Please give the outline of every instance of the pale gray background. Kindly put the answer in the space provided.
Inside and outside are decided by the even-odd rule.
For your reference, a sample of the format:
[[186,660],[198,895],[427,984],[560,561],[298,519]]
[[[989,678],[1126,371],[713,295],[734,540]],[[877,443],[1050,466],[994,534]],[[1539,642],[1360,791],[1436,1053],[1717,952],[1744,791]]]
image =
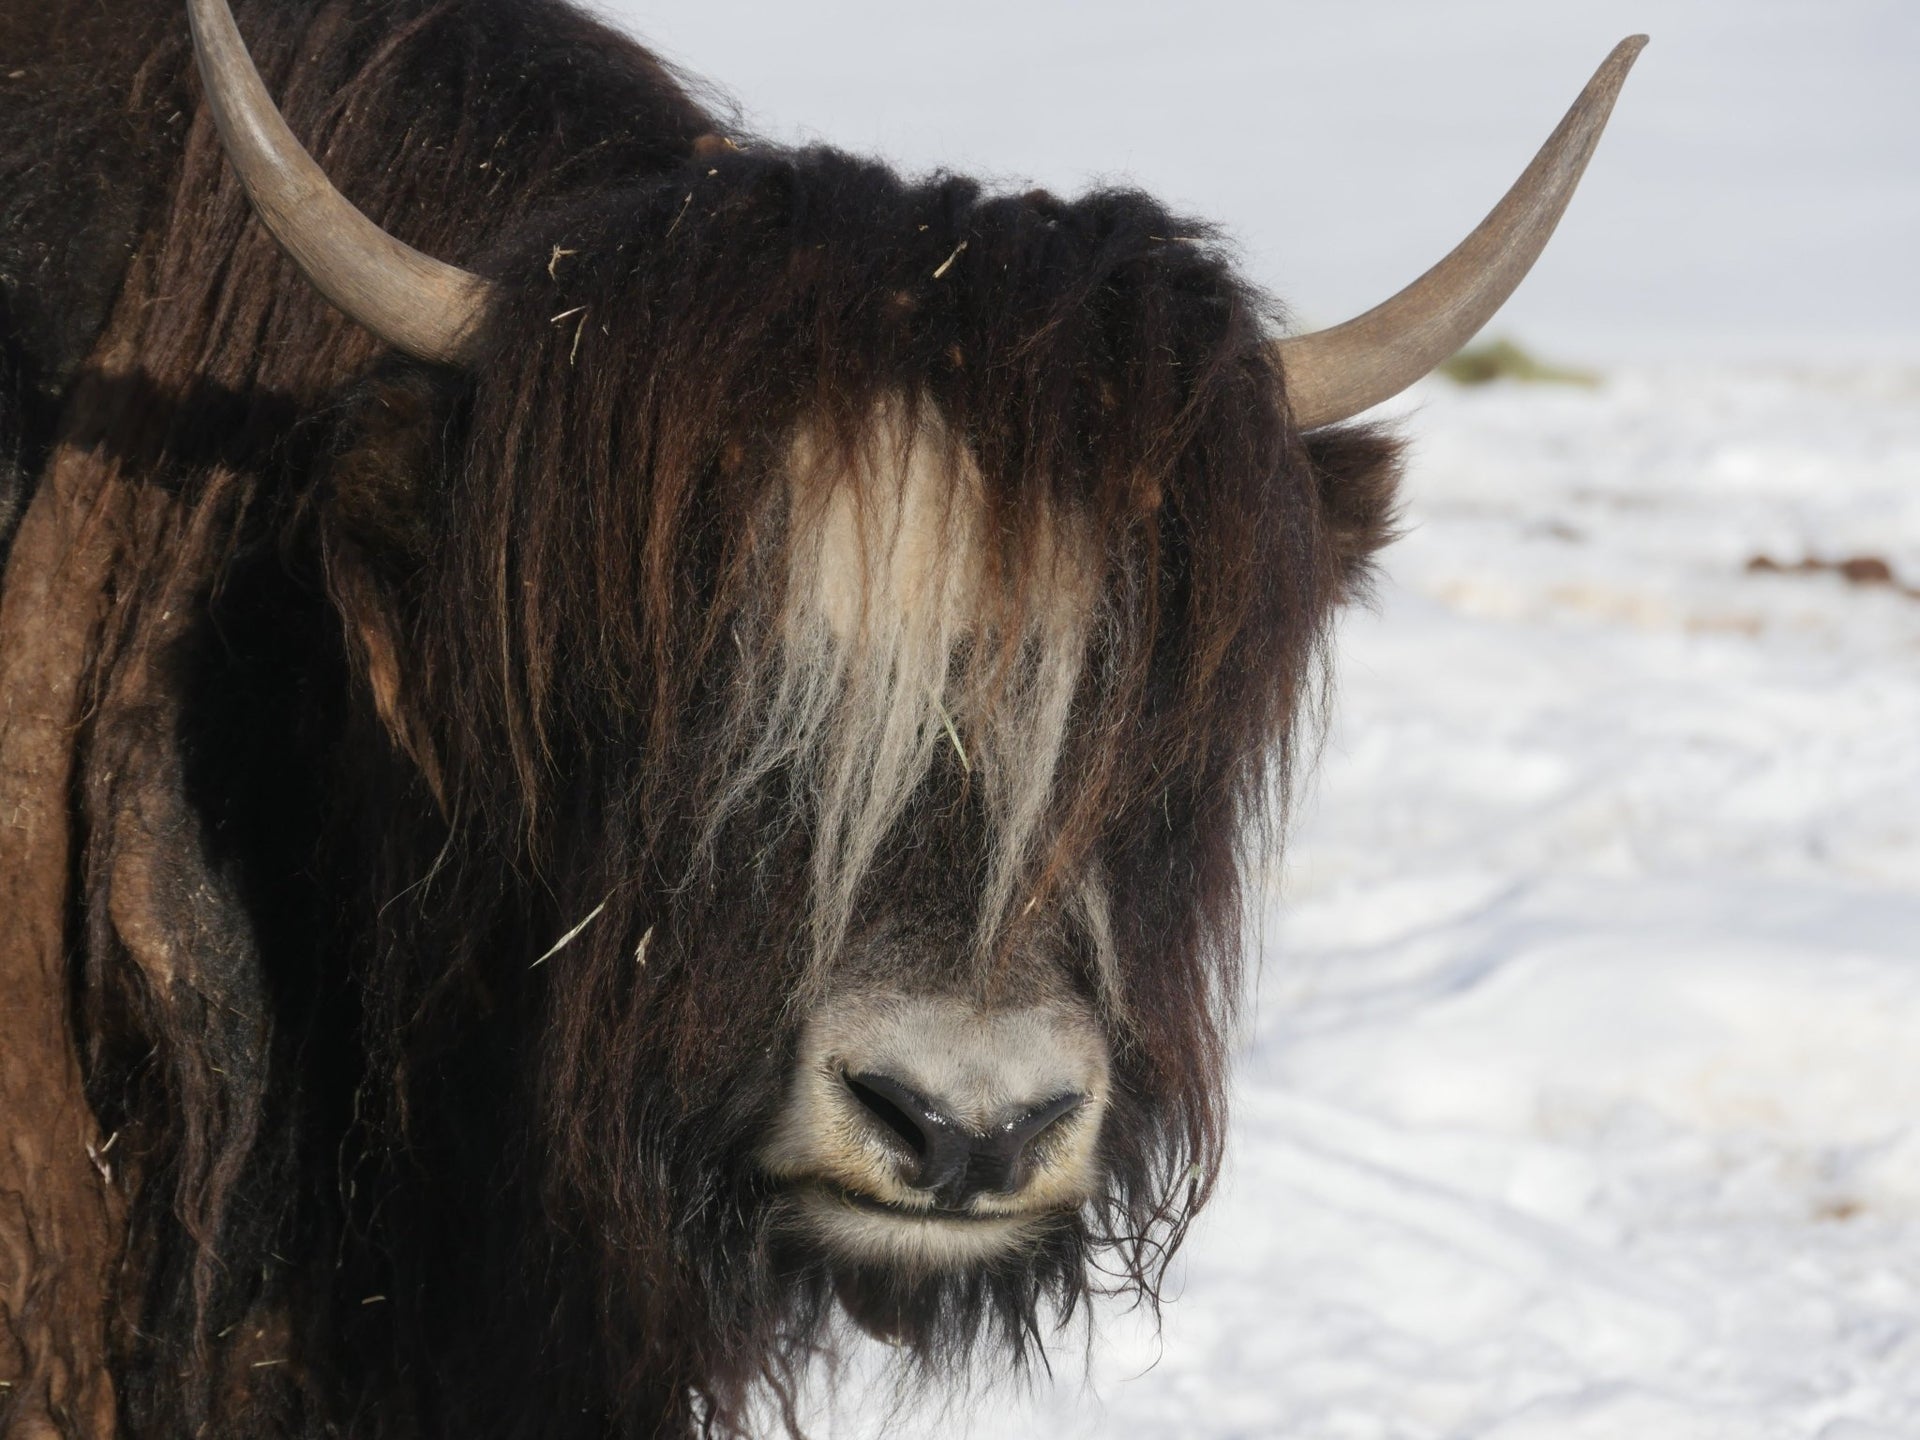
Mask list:
[[1920,360],[1920,4],[1913,0],[1330,0],[1268,4],[1247,0],[956,0],[918,4],[892,0],[603,0],[602,11],[740,103],[749,126],[783,140],[814,139],[887,156],[911,170],[942,166],[1072,193],[1100,178],[1126,179],[1229,230],[1252,273],[1313,325],[1346,317],[1406,282],[1458,240],[1504,190],[1613,42],[1637,30],[1653,36],[1560,237],[1496,326],[1561,359]]

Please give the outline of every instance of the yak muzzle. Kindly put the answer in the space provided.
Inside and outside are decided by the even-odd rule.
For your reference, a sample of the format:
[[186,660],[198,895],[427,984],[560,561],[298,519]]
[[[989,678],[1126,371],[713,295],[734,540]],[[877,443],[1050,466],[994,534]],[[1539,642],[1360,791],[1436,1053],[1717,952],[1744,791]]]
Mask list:
[[763,1169],[784,1183],[802,1232],[840,1258],[926,1269],[963,1265],[1003,1254],[1075,1212],[1099,1191],[1098,1139],[1108,1099],[1109,1071],[1105,1038],[1090,1008],[1069,1000],[994,1009],[956,998],[866,994],[829,1002],[805,1027],[783,1109],[760,1156]]

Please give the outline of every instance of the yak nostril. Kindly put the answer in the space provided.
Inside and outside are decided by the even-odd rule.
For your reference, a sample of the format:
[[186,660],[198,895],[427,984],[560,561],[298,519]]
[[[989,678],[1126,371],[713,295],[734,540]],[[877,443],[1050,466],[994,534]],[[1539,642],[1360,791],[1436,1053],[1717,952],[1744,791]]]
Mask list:
[[1033,1142],[1084,1103],[1085,1096],[1065,1093],[1002,1122],[974,1141],[970,1178],[974,1192],[1012,1193],[1023,1187],[1028,1179]]
[[933,1147],[933,1132],[953,1126],[923,1097],[908,1087],[884,1075],[847,1073],[842,1077],[848,1089],[869,1115],[906,1144],[920,1161],[925,1163]]
[[843,1075],[848,1089],[869,1114],[908,1146],[916,1162],[906,1182],[915,1188],[931,1190],[943,1205],[959,1206],[971,1192],[967,1187],[970,1157],[976,1138],[952,1115],[918,1091],[887,1075],[868,1072]]
[[1043,1103],[1024,1115],[1006,1123],[1000,1129],[1000,1134],[1016,1159],[1024,1155],[1031,1143],[1058,1121],[1079,1108],[1084,1102],[1085,1097],[1078,1094],[1065,1094]]

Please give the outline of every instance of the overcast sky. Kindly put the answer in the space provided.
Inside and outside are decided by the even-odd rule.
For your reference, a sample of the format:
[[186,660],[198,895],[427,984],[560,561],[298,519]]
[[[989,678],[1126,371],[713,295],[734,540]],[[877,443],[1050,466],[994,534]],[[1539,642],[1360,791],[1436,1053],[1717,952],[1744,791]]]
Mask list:
[[909,169],[946,167],[1071,194],[1100,179],[1132,181],[1234,235],[1250,272],[1312,325],[1346,318],[1411,279],[1465,234],[1510,183],[1614,41],[1638,30],[1653,36],[1559,236],[1495,326],[1566,360],[1920,358],[1920,0],[1315,0],[1315,4],[1214,0],[601,0],[602,10],[738,102],[752,130],[883,154]]

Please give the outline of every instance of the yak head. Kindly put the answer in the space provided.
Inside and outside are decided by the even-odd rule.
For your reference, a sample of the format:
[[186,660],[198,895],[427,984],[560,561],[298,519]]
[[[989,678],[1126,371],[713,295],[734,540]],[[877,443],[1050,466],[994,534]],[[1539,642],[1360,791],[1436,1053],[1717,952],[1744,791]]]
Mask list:
[[370,828],[368,1010],[414,1128],[469,1117],[437,1150],[520,1187],[459,1228],[463,1258],[528,1291],[528,1315],[709,1397],[806,1349],[833,1308],[930,1356],[992,1332],[1021,1348],[1048,1298],[1069,1307],[1102,1272],[1148,1291],[1219,1164],[1226,1041],[1239,974],[1246,891],[1317,694],[1326,629],[1389,531],[1396,446],[1374,431],[1336,425],[1412,383],[1477,329],[1525,274],[1568,199],[1637,45],[1617,50],[1516,188],[1467,243],[1407,291],[1344,327],[1273,342],[1274,311],[1232,271],[1208,231],[1133,193],[993,196],[951,177],[915,182],[834,152],[697,144],[681,166],[520,225],[463,270],[409,250],[335,194],[271,108],[220,0],[191,3],[210,105],[260,214],[313,285],[398,351],[347,407],[328,478],[329,575],[381,727],[411,779]]

